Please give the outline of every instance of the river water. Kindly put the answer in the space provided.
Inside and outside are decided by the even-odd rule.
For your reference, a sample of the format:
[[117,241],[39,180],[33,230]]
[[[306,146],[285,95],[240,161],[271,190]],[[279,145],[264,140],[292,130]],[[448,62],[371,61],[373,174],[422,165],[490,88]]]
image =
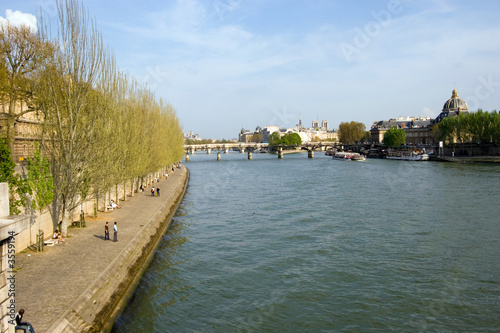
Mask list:
[[190,170],[189,188],[179,211],[126,309],[116,322],[113,332],[427,332],[500,332],[500,166],[489,164],[465,164],[379,160],[360,162],[338,161],[317,152],[314,159],[308,159],[305,153],[287,155],[280,161],[276,155],[255,154],[250,162],[245,154],[222,154],[222,161],[217,162],[215,154],[194,154],[186,165]]

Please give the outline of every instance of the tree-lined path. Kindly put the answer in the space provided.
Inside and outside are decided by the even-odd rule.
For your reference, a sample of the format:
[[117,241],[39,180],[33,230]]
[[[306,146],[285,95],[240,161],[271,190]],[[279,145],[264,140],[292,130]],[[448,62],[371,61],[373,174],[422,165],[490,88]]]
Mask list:
[[[16,267],[18,271],[16,275],[16,309],[24,308],[26,312],[25,319],[33,324],[36,332],[47,332],[48,328],[61,317],[64,313],[91,284],[98,279],[100,275],[119,254],[126,248],[128,243],[141,231],[142,226],[151,220],[160,207],[169,203],[176,198],[174,189],[183,185],[188,170],[184,166],[169,175],[168,179],[163,179],[153,185],[161,188],[161,195],[152,197],[149,187],[143,192],[136,193],[134,197],[120,203],[122,209],[116,209],[108,213],[100,213],[96,219],[86,218],[87,228],[69,228],[70,237],[61,244],[46,248],[46,252],[38,253],[27,251],[16,255]],[[107,220],[110,225],[110,241],[104,241],[104,225]],[[113,242],[113,224],[116,220],[118,228],[118,242]]]

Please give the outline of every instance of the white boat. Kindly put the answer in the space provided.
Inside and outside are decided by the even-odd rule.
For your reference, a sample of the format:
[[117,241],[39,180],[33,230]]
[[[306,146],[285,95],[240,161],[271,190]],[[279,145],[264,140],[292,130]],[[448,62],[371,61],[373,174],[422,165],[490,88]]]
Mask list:
[[352,152],[338,152],[333,155],[333,158],[338,159],[347,160],[360,161],[364,161],[366,160],[365,156],[358,153]]
[[392,152],[388,152],[387,159],[397,160],[418,161],[425,161],[429,160],[429,155],[425,153],[416,152],[412,151],[390,151]]

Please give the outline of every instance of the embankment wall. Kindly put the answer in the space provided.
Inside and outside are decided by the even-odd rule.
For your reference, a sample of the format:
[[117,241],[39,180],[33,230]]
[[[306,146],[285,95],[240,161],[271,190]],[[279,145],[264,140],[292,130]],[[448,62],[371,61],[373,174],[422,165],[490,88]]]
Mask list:
[[144,227],[142,232],[132,239],[127,246],[112,262],[108,267],[65,312],[62,317],[53,324],[49,331],[54,333],[65,332],[109,332],[116,318],[123,309],[132,295],[141,277],[148,265],[163,236],[170,226],[172,218],[176,212],[185,194],[190,174],[186,168],[184,180],[178,185],[169,198]]

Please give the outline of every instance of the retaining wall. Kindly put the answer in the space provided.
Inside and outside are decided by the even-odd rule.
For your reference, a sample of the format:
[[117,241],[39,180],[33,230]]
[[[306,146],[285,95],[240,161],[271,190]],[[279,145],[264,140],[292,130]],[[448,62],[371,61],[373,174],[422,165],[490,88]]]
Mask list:
[[172,218],[176,212],[185,194],[190,174],[186,168],[185,179],[178,186],[173,193],[173,200],[169,200],[161,207],[144,227],[142,232],[136,236],[108,267],[65,312],[61,318],[52,325],[48,331],[56,333],[65,332],[109,332],[117,316],[123,309],[134,292],[135,288],[153,256],[155,251],[163,236],[170,226]]

